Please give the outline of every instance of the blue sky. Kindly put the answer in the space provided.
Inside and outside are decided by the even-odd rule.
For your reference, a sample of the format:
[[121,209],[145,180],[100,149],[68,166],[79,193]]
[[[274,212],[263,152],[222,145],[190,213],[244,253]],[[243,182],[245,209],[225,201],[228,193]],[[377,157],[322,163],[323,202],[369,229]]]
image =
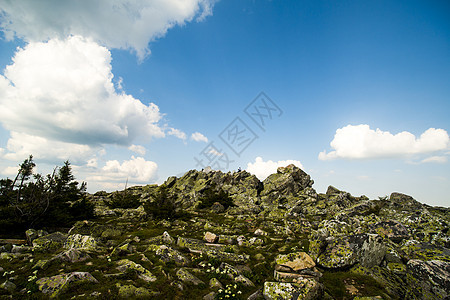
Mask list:
[[[40,171],[45,172],[69,158],[79,179],[87,181],[89,191],[122,189],[127,179],[133,184],[162,183],[168,176],[179,175],[192,168],[201,168],[194,160],[204,158],[202,151],[215,161],[226,156],[232,161],[225,170],[246,169],[262,178],[275,171],[277,166],[293,162],[312,175],[317,192],[325,192],[327,186],[332,185],[356,195],[364,194],[373,199],[397,191],[409,194],[424,203],[445,206],[450,204],[449,132],[450,126],[450,5],[447,1],[278,1],[207,0],[165,1],[108,1],[81,5],[78,1],[60,1],[55,8],[53,2],[24,0],[21,5],[1,0],[0,83],[0,176],[12,176],[18,165],[29,153],[34,155]],[[237,116],[258,137],[238,155],[218,136],[225,137]],[[243,111],[262,91],[282,110],[265,119],[264,131]],[[211,151],[211,141],[217,150]]]

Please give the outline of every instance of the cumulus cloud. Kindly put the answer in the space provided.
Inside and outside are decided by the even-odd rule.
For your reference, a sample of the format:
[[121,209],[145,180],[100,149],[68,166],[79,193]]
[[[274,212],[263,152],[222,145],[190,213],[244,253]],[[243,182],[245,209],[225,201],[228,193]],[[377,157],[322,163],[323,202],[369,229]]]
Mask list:
[[110,182],[126,182],[127,180],[131,183],[149,183],[156,179],[158,167],[155,162],[146,160],[142,157],[136,157],[132,156],[130,160],[126,160],[121,163],[117,160],[111,160],[106,162],[105,166],[87,178],[88,182],[92,181],[93,183]]
[[206,142],[206,143],[208,142],[208,138],[201,133],[199,132],[194,132],[193,134],[192,132],[191,139],[197,142]]
[[71,162],[77,164],[84,164],[86,158],[91,157],[100,149],[81,144],[69,143],[48,139],[44,137],[36,136],[12,131],[10,134],[11,136],[7,143],[6,150],[2,157],[8,160],[15,161],[21,161],[26,158],[32,153],[35,158],[55,164],[58,164],[66,160],[70,159]]
[[271,160],[264,161],[262,157],[256,157],[255,162],[251,163],[251,162],[247,164],[247,171],[250,173],[255,175],[258,179],[262,181],[270,175],[276,172],[278,167],[284,167],[290,164],[293,164],[300,168],[304,168],[299,160],[289,160],[277,161],[275,162]]
[[171,135],[183,140],[186,140],[187,137],[185,133],[178,129],[172,128],[171,127],[167,133],[169,135]]
[[379,129],[374,130],[370,129],[369,125],[361,124],[363,125],[350,125],[336,130],[334,138],[330,144],[334,150],[328,153],[326,151],[320,152],[318,158],[321,160],[328,160],[340,158],[351,159],[382,158],[400,157],[415,154],[431,153],[437,151],[448,149],[450,139],[448,134],[445,130],[432,128],[428,129],[417,138],[412,133],[404,131],[397,134],[393,134],[387,131],[383,131]]
[[[152,103],[146,105],[132,96],[115,90],[111,68],[111,54],[107,49],[79,36],[73,36],[64,40],[54,39],[44,43],[31,43],[16,52],[12,64],[6,67],[4,76],[0,75],[0,121],[3,127],[11,131],[11,138],[8,142],[7,149],[10,153],[3,154],[9,159],[23,158],[33,153],[37,159],[52,155],[56,157],[71,155],[71,159],[92,153],[92,148],[97,148],[104,144],[129,145],[138,136],[149,140],[153,137],[164,137],[164,132],[159,123],[162,118],[158,106]],[[49,149],[53,149],[50,154]]]
[[70,35],[79,35],[92,38],[96,42],[109,48],[133,49],[141,60],[150,53],[148,43],[165,35],[169,29],[177,25],[182,25],[196,18],[200,20],[211,14],[215,0],[131,0],[127,1],[119,0],[75,1],[61,0],[57,1],[47,0],[22,0],[20,1],[2,1],[1,8],[3,13],[0,26],[4,33],[6,38],[10,40],[19,37],[31,42],[48,40],[54,38],[64,38]]

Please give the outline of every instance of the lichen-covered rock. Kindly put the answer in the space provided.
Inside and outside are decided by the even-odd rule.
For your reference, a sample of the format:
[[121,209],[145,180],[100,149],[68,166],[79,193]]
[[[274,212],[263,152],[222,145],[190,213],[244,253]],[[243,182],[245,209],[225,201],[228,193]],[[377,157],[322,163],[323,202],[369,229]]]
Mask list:
[[119,289],[118,296],[121,298],[142,299],[147,299],[151,297],[152,296],[154,296],[152,292],[147,289],[143,287],[136,287],[133,285],[122,285],[118,284],[117,286]]
[[266,197],[270,201],[276,200],[288,195],[294,196],[304,189],[312,186],[314,182],[309,175],[299,168],[292,164],[285,167],[279,167],[276,173],[269,176],[263,181],[264,188],[261,193],[261,197]]
[[113,239],[120,237],[122,235],[122,231],[116,228],[108,228],[104,230],[101,235],[101,238],[106,240]]
[[25,233],[28,245],[32,245],[32,242],[36,239],[43,236],[48,235],[48,232],[47,232],[43,230],[28,229]]
[[179,279],[183,282],[188,283],[195,285],[204,284],[204,282],[199,279],[186,270],[186,269],[181,268],[177,270],[176,274]]
[[155,253],[162,261],[167,262],[173,262],[177,265],[179,266],[183,266],[187,265],[190,261],[190,260],[180,253],[180,252],[165,245],[150,245],[147,251],[151,251]]
[[123,259],[117,262],[118,267],[116,269],[124,273],[131,271],[132,272],[136,272],[137,276],[141,279],[147,282],[151,282],[156,281],[157,278],[148,270],[141,265],[127,259]]
[[421,242],[414,240],[406,240],[402,245],[400,249],[403,256],[405,260],[415,259],[426,260],[440,260],[450,262],[450,250],[444,247],[431,244],[432,243]]
[[77,234],[71,234],[67,239],[64,245],[65,248],[69,249],[73,248],[78,249],[92,250],[96,250],[98,246],[96,240],[92,236]]
[[344,236],[327,240],[325,248],[317,258],[317,262],[320,266],[328,268],[342,268],[349,267],[359,262],[363,266],[368,267],[372,267],[380,264],[384,257],[386,252],[386,248],[380,236],[375,234],[359,234],[357,235]]
[[303,252],[294,252],[296,253],[291,253],[284,255],[279,255],[276,259],[276,264],[282,267],[288,268],[291,272],[292,271],[296,272],[305,269],[315,268],[315,264],[313,260],[307,253]]
[[223,251],[225,250],[224,245],[214,245],[206,244],[200,240],[189,238],[179,237],[177,241],[177,246],[188,248],[191,252],[196,253],[202,253],[214,258],[221,260],[228,260],[241,263],[245,262],[249,259],[249,255],[245,254],[239,254]]
[[33,248],[38,251],[54,251],[62,247],[65,242],[67,239],[67,235],[60,232],[56,232],[51,234],[50,234],[34,239],[32,243],[33,244]]
[[407,277],[409,286],[411,287],[410,294],[422,299],[443,299],[450,295],[450,263],[438,260],[423,261],[419,260],[411,260],[407,263],[408,275]]
[[320,284],[315,280],[311,279],[303,279],[298,282],[294,283],[276,282],[265,282],[263,294],[266,299],[270,300],[301,299],[320,299],[322,292],[322,288]]
[[374,224],[374,229],[380,236],[388,238],[394,242],[398,243],[405,239],[407,239],[410,235],[410,234],[405,226],[399,222],[395,220],[387,220],[389,221],[384,221]]
[[223,286],[221,282],[216,278],[211,278],[209,282],[209,285],[211,289],[217,290],[223,288]]
[[115,255],[121,256],[124,255],[131,254],[134,252],[134,248],[129,242],[125,242],[115,248],[114,249],[111,254],[112,256]]
[[59,254],[55,257],[56,261],[73,263],[80,262],[87,260],[92,258],[87,253],[78,249],[70,248],[72,249],[70,249]]
[[248,287],[252,287],[256,285],[251,281],[251,280],[246,277],[242,275],[239,275],[233,279],[237,283],[243,284],[241,285]]
[[13,292],[16,288],[16,284],[15,284],[12,282],[8,280],[7,280],[1,284],[0,285],[0,289],[3,289],[9,292]]
[[175,244],[175,239],[166,231],[165,230],[162,236],[162,242],[166,244]]
[[51,277],[45,277],[35,281],[39,288],[39,290],[45,294],[47,294],[52,298],[56,297],[73,283],[76,282],[82,282],[80,281],[98,283],[97,279],[93,277],[90,273],[86,272],[74,272],[70,273],[62,274]]

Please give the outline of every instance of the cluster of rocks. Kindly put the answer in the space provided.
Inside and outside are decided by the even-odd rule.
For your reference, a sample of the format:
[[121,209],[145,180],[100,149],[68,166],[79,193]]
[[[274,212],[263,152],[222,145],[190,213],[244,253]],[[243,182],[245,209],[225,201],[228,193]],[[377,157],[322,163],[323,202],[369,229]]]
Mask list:
[[[177,209],[186,212],[180,220],[156,220],[147,215],[143,206],[133,209],[110,209],[106,205],[111,193],[101,192],[88,196],[95,205],[96,219],[78,222],[68,230],[27,230],[23,240],[0,239],[0,298],[129,298],[162,299],[179,298],[212,299],[368,299],[443,299],[450,296],[450,266],[449,209],[424,205],[404,194],[393,193],[388,197],[372,200],[364,196],[356,197],[330,186],[324,195],[313,190],[313,181],[308,174],[292,164],[277,171],[262,182],[248,172],[190,171],[180,178],[170,177],[164,184],[174,196]],[[211,187],[228,193],[235,205],[227,208],[217,202],[209,208],[199,210],[198,205],[203,192]],[[141,203],[153,201],[158,185],[128,188],[129,193],[139,195]]]

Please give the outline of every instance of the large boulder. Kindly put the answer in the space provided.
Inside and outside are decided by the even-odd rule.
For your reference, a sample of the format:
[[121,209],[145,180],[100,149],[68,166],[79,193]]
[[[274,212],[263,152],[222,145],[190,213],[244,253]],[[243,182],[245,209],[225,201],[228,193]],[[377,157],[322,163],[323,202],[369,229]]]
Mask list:
[[118,270],[124,273],[131,271],[136,273],[139,278],[147,282],[152,282],[157,280],[157,278],[148,270],[141,265],[127,259],[123,259],[117,262],[117,270]]
[[50,298],[58,297],[61,292],[62,292],[72,284],[75,282],[91,282],[96,283],[98,282],[90,273],[86,272],[74,272],[70,273],[66,273],[50,277],[45,277],[35,281],[39,288],[39,290],[45,294],[48,294]]
[[357,263],[369,268],[380,264],[385,256],[386,248],[381,237],[375,234],[356,234],[358,235],[343,236],[336,238],[333,237],[325,241],[325,246],[317,258],[317,264],[323,267],[333,269],[349,267]]
[[408,284],[411,288],[409,289],[410,293],[409,297],[412,298],[416,297],[423,299],[447,299],[446,297],[450,296],[450,263],[438,260],[425,261],[413,259],[407,263],[408,274],[407,278]]
[[34,249],[38,251],[42,251],[45,252],[50,251],[54,251],[62,247],[65,242],[67,239],[67,235],[60,232],[56,232],[34,239],[32,243]]
[[276,263],[278,266],[286,268],[291,271],[297,272],[306,269],[314,268],[315,264],[313,260],[307,253],[303,252],[294,252],[296,253],[291,253],[284,255],[279,255],[276,259]]
[[277,169],[277,173],[273,174],[266,178],[263,182],[264,188],[262,192],[261,191],[261,196],[268,196],[272,194],[277,195],[295,195],[306,188],[311,187],[314,182],[309,175],[299,168],[292,164],[291,164],[286,167],[280,167]]

